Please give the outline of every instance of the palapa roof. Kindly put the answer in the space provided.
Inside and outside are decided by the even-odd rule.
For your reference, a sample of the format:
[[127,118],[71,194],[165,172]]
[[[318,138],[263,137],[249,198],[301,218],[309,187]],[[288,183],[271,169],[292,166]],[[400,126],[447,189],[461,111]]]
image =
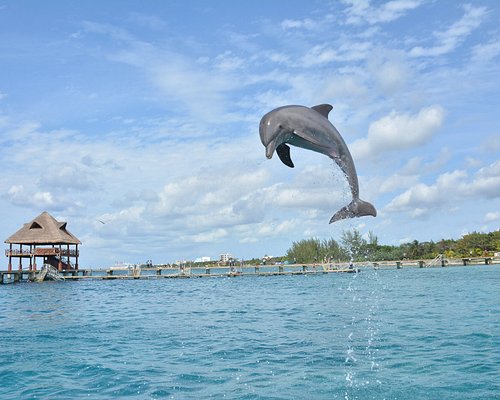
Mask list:
[[20,229],[4,241],[5,243],[18,244],[80,244],[82,243],[72,234],[66,229],[67,223],[58,221],[47,212],[45,211],[33,220],[27,223]]

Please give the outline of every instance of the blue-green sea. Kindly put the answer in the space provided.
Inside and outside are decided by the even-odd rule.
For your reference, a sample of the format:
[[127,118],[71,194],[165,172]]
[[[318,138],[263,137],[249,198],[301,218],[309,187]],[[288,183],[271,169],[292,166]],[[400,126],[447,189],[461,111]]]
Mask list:
[[323,274],[311,276],[250,276],[147,280],[25,283],[0,286],[0,399],[170,399],[500,399],[500,265],[418,269],[364,269],[358,274]]

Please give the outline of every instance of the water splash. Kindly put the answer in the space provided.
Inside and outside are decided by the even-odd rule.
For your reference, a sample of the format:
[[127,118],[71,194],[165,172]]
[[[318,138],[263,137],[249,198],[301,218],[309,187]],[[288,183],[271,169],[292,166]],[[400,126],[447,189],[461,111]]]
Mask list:
[[[359,398],[357,394],[361,389],[383,385],[380,376],[381,362],[378,355],[379,351],[378,347],[380,324],[379,312],[382,289],[379,284],[379,278],[377,270],[364,271],[359,275],[355,274],[347,286],[346,291],[352,313],[349,323],[345,327],[348,333],[346,339],[347,346],[344,361],[344,370],[345,382],[344,399],[350,400]],[[366,279],[370,280],[370,290],[366,291]]]

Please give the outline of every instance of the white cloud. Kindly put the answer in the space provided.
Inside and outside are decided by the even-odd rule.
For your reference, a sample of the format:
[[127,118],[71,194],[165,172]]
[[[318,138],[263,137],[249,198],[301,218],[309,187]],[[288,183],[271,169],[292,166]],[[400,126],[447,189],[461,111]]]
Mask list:
[[30,192],[26,191],[23,185],[13,185],[8,191],[6,195],[7,199],[14,204],[20,206],[27,207],[35,209],[54,209],[56,205],[53,197],[52,193],[47,191],[39,192]]
[[500,160],[494,162],[490,165],[482,168],[475,173],[474,180],[470,183],[470,187],[463,187],[463,193],[469,192],[475,194],[480,195],[487,198],[492,199],[500,197]]
[[377,158],[388,152],[397,150],[410,149],[421,145],[428,141],[439,127],[440,128],[443,122],[445,113],[443,108],[439,106],[433,106],[422,109],[417,115],[401,114],[393,111],[388,115],[370,124],[367,137],[356,141],[351,146],[352,153],[358,158]]
[[418,184],[409,189],[392,200],[386,207],[388,211],[417,210],[420,214],[424,209],[426,210],[433,207],[439,207],[443,202],[443,193],[449,193],[453,190],[462,185],[464,178],[468,175],[463,171],[455,171],[451,173],[446,173],[440,176],[434,185],[428,185],[421,183]]
[[484,62],[492,60],[500,55],[500,39],[496,38],[491,41],[487,43],[482,43],[475,46],[472,50],[473,54],[472,59],[479,60]]
[[348,17],[346,22],[349,24],[359,25],[365,22],[372,24],[386,23],[397,19],[403,16],[408,12],[418,7],[423,3],[419,0],[396,0],[387,2],[379,5],[379,3],[375,6],[373,6],[370,0],[344,0],[343,2],[349,6],[346,12]]
[[500,220],[500,211],[495,211],[493,212],[488,212],[485,216],[485,221],[487,222],[491,222],[495,221]]
[[189,57],[175,49],[139,40],[125,30],[112,25],[87,22],[83,25],[87,31],[105,36],[117,41],[120,45],[119,50],[112,51],[106,56],[112,61],[129,65],[136,68],[147,76],[152,84],[163,92],[164,99],[170,106],[190,112],[193,117],[212,123],[220,121],[221,115],[226,111],[228,103],[226,103],[227,94],[245,83],[231,72],[245,67],[245,61],[228,50],[213,57],[212,62],[206,63],[211,58],[201,57],[196,63]]
[[373,44],[368,41],[348,41],[336,46],[324,44],[315,46],[308,51],[303,58],[303,64],[307,67],[330,63],[334,61],[340,62],[355,61],[363,60],[367,58],[373,48]]
[[414,216],[426,214],[434,209],[438,209],[449,208],[450,204],[458,203],[464,199],[471,197],[481,199],[495,199],[500,197],[500,161],[495,161],[487,167],[482,168],[476,172],[472,178],[468,180],[468,175],[466,171],[457,170],[440,175],[434,184],[430,185],[419,183],[394,198],[386,207],[387,212],[409,212]]
[[311,19],[307,18],[302,20],[291,19],[287,19],[281,22],[281,28],[285,30],[294,29],[300,29],[313,30],[318,26],[317,22]]
[[225,71],[231,71],[240,69],[247,64],[244,58],[239,57],[235,55],[230,51],[227,51],[215,57],[215,66],[219,69]]
[[446,31],[440,32],[436,32],[434,35],[438,42],[435,46],[429,47],[416,46],[411,49],[409,54],[414,57],[433,57],[442,55],[450,52],[454,50],[480,25],[487,13],[487,9],[484,7],[474,7],[470,5],[464,6],[465,12],[461,19],[450,26]]
[[228,236],[228,231],[222,228],[218,228],[213,230],[195,235],[184,237],[181,239],[188,241],[192,241],[196,243],[213,243],[219,241],[224,238]]
[[410,75],[409,68],[399,55],[389,55],[385,57],[375,56],[371,56],[371,61],[368,66],[371,74],[375,79],[377,84],[384,94],[392,95],[393,94],[404,88]]
[[382,180],[378,187],[379,192],[383,193],[397,191],[395,190],[400,190],[403,188],[411,186],[417,183],[418,176],[401,175],[397,173]]

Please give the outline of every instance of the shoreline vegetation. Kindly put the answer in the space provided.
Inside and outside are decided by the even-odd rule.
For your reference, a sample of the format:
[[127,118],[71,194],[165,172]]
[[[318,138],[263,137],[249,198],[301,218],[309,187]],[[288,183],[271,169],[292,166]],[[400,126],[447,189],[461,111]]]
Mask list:
[[[256,258],[245,260],[232,259],[227,263],[235,265],[270,265],[282,263],[287,264],[296,264],[361,263],[365,262],[380,263],[388,262],[394,264],[398,262],[416,262],[420,260],[433,260],[438,257],[449,260],[450,264],[459,265],[466,259],[488,258],[500,257],[500,230],[487,233],[472,232],[463,236],[459,239],[442,239],[437,242],[432,241],[420,242],[416,240],[396,246],[380,244],[376,235],[371,230],[365,238],[356,228],[342,233],[339,242],[333,238],[322,240],[315,238],[306,239],[294,242],[284,256]],[[221,262],[213,261],[212,262],[196,263],[204,266],[221,265]]]

